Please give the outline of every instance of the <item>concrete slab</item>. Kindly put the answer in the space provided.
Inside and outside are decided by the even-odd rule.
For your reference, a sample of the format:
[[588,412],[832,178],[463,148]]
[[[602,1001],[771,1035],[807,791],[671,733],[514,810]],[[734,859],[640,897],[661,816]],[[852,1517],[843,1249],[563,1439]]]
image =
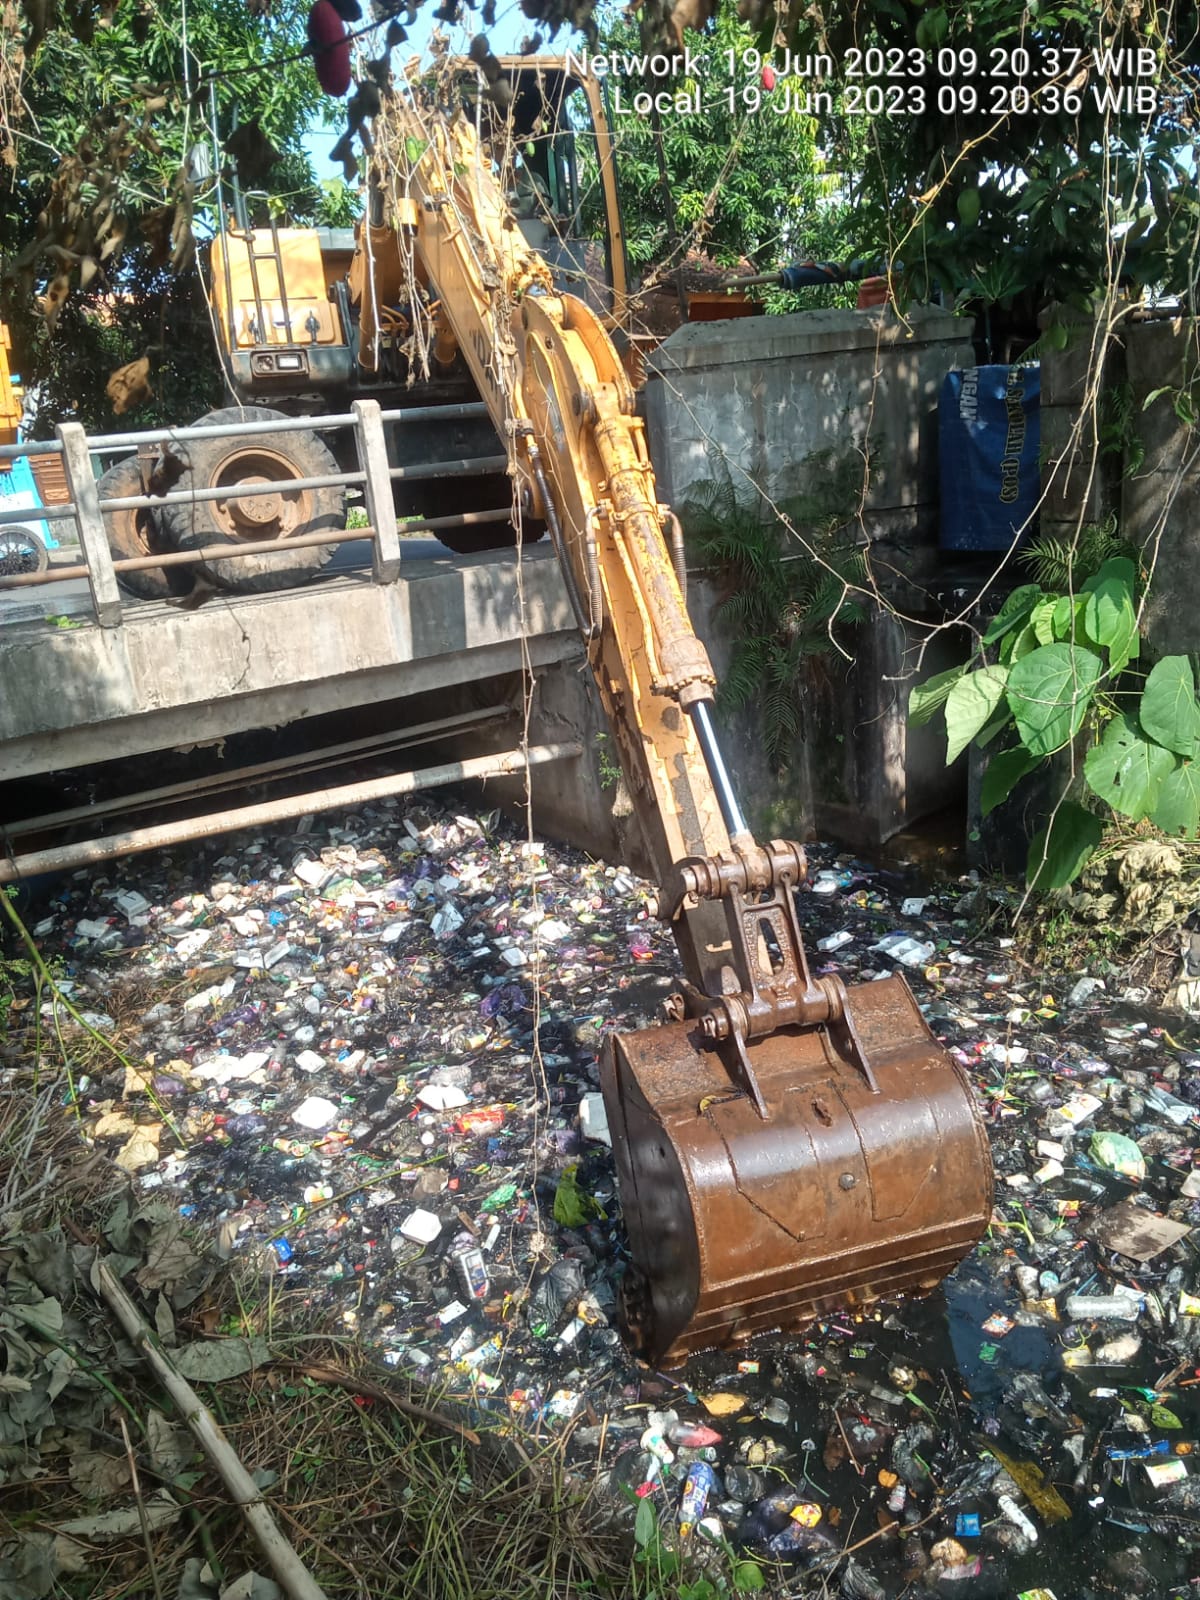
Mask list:
[[392,584],[374,584],[368,574],[349,574],[310,588],[258,596],[218,597],[192,612],[164,602],[129,606],[120,627],[102,629],[92,621],[58,629],[39,619],[0,628],[0,772],[6,780],[213,739],[232,733],[521,670],[525,637],[534,667],[577,657],[579,639],[556,559],[549,546],[524,552],[523,613],[513,553],[424,563]]

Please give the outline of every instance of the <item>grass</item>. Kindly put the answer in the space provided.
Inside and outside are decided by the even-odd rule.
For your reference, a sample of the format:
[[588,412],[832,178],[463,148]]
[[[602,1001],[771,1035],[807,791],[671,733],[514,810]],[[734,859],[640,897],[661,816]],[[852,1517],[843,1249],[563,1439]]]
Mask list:
[[[564,1436],[538,1442],[518,1433],[501,1413],[463,1415],[459,1399],[421,1390],[374,1363],[360,1344],[321,1322],[321,1314],[301,1291],[281,1292],[278,1280],[226,1265],[176,1323],[180,1345],[222,1331],[262,1332],[269,1340],[272,1360],[241,1377],[198,1387],[248,1471],[261,1476],[280,1525],[331,1600],[467,1600],[549,1600],[592,1592],[620,1595],[629,1579],[629,1534],[614,1527],[590,1477],[566,1470]],[[128,1364],[105,1306],[86,1288],[86,1264],[122,1189],[101,1157],[84,1155],[61,1105],[66,1080],[58,1076],[34,1092],[32,1070],[9,1066],[0,1100],[0,1165],[9,1175],[0,1197],[0,1263],[14,1234],[66,1232],[78,1243],[63,1335],[48,1338],[104,1390],[99,1415],[82,1436],[42,1439],[38,1473],[28,1481],[0,1481],[0,1539],[145,1501],[165,1487],[185,1508],[169,1527],[151,1528],[144,1517],[128,1534],[103,1544],[87,1541],[85,1570],[59,1574],[53,1594],[75,1600],[137,1600],[176,1595],[188,1560],[206,1561],[230,1583],[247,1570],[268,1570],[237,1508],[187,1434],[185,1463],[167,1475],[149,1443],[154,1414],[176,1427],[184,1424],[148,1368]],[[117,1481],[103,1500],[87,1497],[70,1468],[80,1449],[107,1456]],[[139,1496],[121,1462],[136,1470]],[[143,1310],[154,1316],[153,1295],[144,1295]],[[409,1413],[415,1404],[435,1420]]]
[[[632,1593],[631,1528],[595,1490],[599,1469],[567,1470],[567,1435],[530,1438],[499,1409],[462,1411],[463,1399],[420,1388],[383,1366],[306,1294],[242,1255],[218,1264],[199,1296],[173,1317],[179,1346],[223,1333],[261,1334],[272,1358],[239,1378],[197,1386],[248,1471],[259,1476],[280,1527],[331,1600],[535,1600]],[[141,1198],[100,1153],[83,1148],[73,1114],[77,1077],[133,1064],[119,1042],[125,1027],[158,997],[150,988],[111,991],[105,1002],[116,1023],[111,1038],[80,1016],[26,935],[17,958],[0,961],[0,984],[8,999],[0,1018],[0,1347],[15,1325],[28,1338],[35,1384],[64,1353],[76,1365],[81,1398],[55,1397],[54,1425],[25,1440],[33,1452],[26,1469],[11,1472],[13,1457],[0,1450],[0,1591],[7,1592],[4,1558],[73,1519],[135,1508],[128,1531],[104,1542],[90,1536],[74,1545],[80,1571],[62,1570],[41,1594],[67,1600],[175,1600],[189,1562],[206,1563],[226,1583],[269,1568],[243,1519],[148,1365],[133,1362],[107,1307],[87,1284],[91,1260],[109,1249],[104,1230],[123,1198]],[[18,1253],[29,1240],[57,1248],[64,1276],[53,1286],[63,1323],[34,1338],[19,1319],[27,1288]],[[185,1459],[169,1463],[152,1445],[164,1423],[178,1429]],[[157,1526],[146,1511],[165,1488],[183,1509],[167,1526]],[[81,1455],[103,1458],[104,1490],[98,1497],[76,1465]],[[124,1279],[150,1322],[160,1296],[136,1288],[136,1267]],[[9,1390],[0,1394],[0,1439],[10,1401]]]

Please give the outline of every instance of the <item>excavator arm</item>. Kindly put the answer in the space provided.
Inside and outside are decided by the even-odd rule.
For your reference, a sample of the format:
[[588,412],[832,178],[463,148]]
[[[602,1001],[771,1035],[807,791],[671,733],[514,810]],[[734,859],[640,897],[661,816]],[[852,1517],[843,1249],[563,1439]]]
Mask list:
[[659,913],[672,927],[684,975],[667,1024],[611,1039],[601,1068],[632,1258],[625,1305],[626,1328],[654,1361],[675,1362],[694,1350],[805,1321],[826,1305],[911,1285],[931,1287],[982,1233],[992,1208],[987,1145],[965,1081],[933,1040],[902,978],[871,984],[854,1003],[839,976],[812,977],[799,931],[794,892],[807,871],[803,848],[788,840],[756,845],[741,814],[712,729],[713,669],[687,615],[679,526],[659,496],[630,382],[605,328],[583,300],[557,292],[547,263],[527,245],[472,125],[403,94],[390,97],[376,126],[375,174],[399,242],[436,297],[440,330],[456,340],[509,452],[519,513],[548,525],[660,889]]

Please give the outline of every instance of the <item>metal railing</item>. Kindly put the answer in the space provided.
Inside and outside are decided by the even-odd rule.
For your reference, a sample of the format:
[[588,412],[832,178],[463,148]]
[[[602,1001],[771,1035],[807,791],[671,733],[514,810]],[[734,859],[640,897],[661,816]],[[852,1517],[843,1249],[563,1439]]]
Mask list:
[[[506,471],[508,458],[500,454],[398,467],[389,466],[385,424],[446,423],[487,417],[483,402],[383,410],[376,400],[358,400],[345,414],[145,430],[88,437],[80,422],[59,423],[56,439],[0,447],[0,465],[23,455],[61,455],[70,500],[66,504],[0,513],[0,527],[38,520],[73,520],[84,560],[76,565],[51,567],[48,571],[0,578],[0,591],[37,587],[80,577],[88,580],[96,622],[107,628],[121,625],[125,604],[117,580],[122,573],[199,564],[357,541],[372,543],[372,578],[379,583],[393,582],[401,573],[401,546],[392,491],[393,482],[477,476]],[[149,445],[227,438],[233,440],[297,431],[326,431],[352,429],[359,469],[313,477],[180,490],[100,499],[91,457],[121,454]],[[145,556],[113,558],[105,527],[105,513],[228,500],[335,487],[362,487],[368,526],[264,540],[243,540]],[[508,521],[511,506],[407,522],[405,533],[432,532]]]

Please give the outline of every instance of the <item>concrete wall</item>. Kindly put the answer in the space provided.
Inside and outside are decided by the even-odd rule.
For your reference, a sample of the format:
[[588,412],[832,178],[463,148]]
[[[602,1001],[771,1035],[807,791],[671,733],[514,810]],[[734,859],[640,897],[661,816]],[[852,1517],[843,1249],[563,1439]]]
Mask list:
[[[723,462],[738,496],[752,500],[756,487],[777,502],[796,496],[828,500],[832,464],[871,460],[858,520],[859,537],[871,545],[873,569],[885,597],[911,613],[936,615],[923,586],[942,566],[937,544],[936,399],[947,370],[973,362],[969,323],[935,307],[916,307],[901,319],[894,310],[805,312],[783,317],[691,324],[679,329],[650,357],[645,402],[651,452],[665,499],[682,506],[695,485],[720,479]],[[726,721],[726,754],[756,825],[778,817],[798,833],[810,825],[868,849],[946,802],[955,782],[947,779],[942,745],[933,731],[907,729],[908,671],[915,662],[916,635],[880,607],[852,635],[853,663],[831,653],[815,659],[801,697],[804,729],[782,781],[770,774],[762,754],[761,728],[753,711]],[[733,643],[713,607],[713,585],[696,582],[690,612],[720,674]],[[925,660],[922,677],[950,662]]]
[[[1193,406],[1200,408],[1200,319],[1174,319],[1130,325],[1125,336],[1127,373],[1131,392],[1133,425],[1144,453],[1141,463],[1123,480],[1121,508],[1123,532],[1142,546],[1153,573],[1145,615],[1148,642],[1153,655],[1194,652],[1200,647],[1200,429],[1187,427],[1175,411],[1176,391],[1189,390]],[[1146,404],[1152,393],[1165,387],[1168,391]]]
[[[420,562],[413,577],[376,585],[366,572],[283,593],[223,598],[190,612],[162,602],[131,605],[121,626],[104,629],[91,620],[64,630],[33,622],[0,627],[0,776],[8,780],[165,749],[518,671],[523,657],[515,559],[479,557],[457,562]],[[524,592],[530,656],[537,667],[565,658],[577,650],[577,632],[554,553],[546,546],[525,552]]]

